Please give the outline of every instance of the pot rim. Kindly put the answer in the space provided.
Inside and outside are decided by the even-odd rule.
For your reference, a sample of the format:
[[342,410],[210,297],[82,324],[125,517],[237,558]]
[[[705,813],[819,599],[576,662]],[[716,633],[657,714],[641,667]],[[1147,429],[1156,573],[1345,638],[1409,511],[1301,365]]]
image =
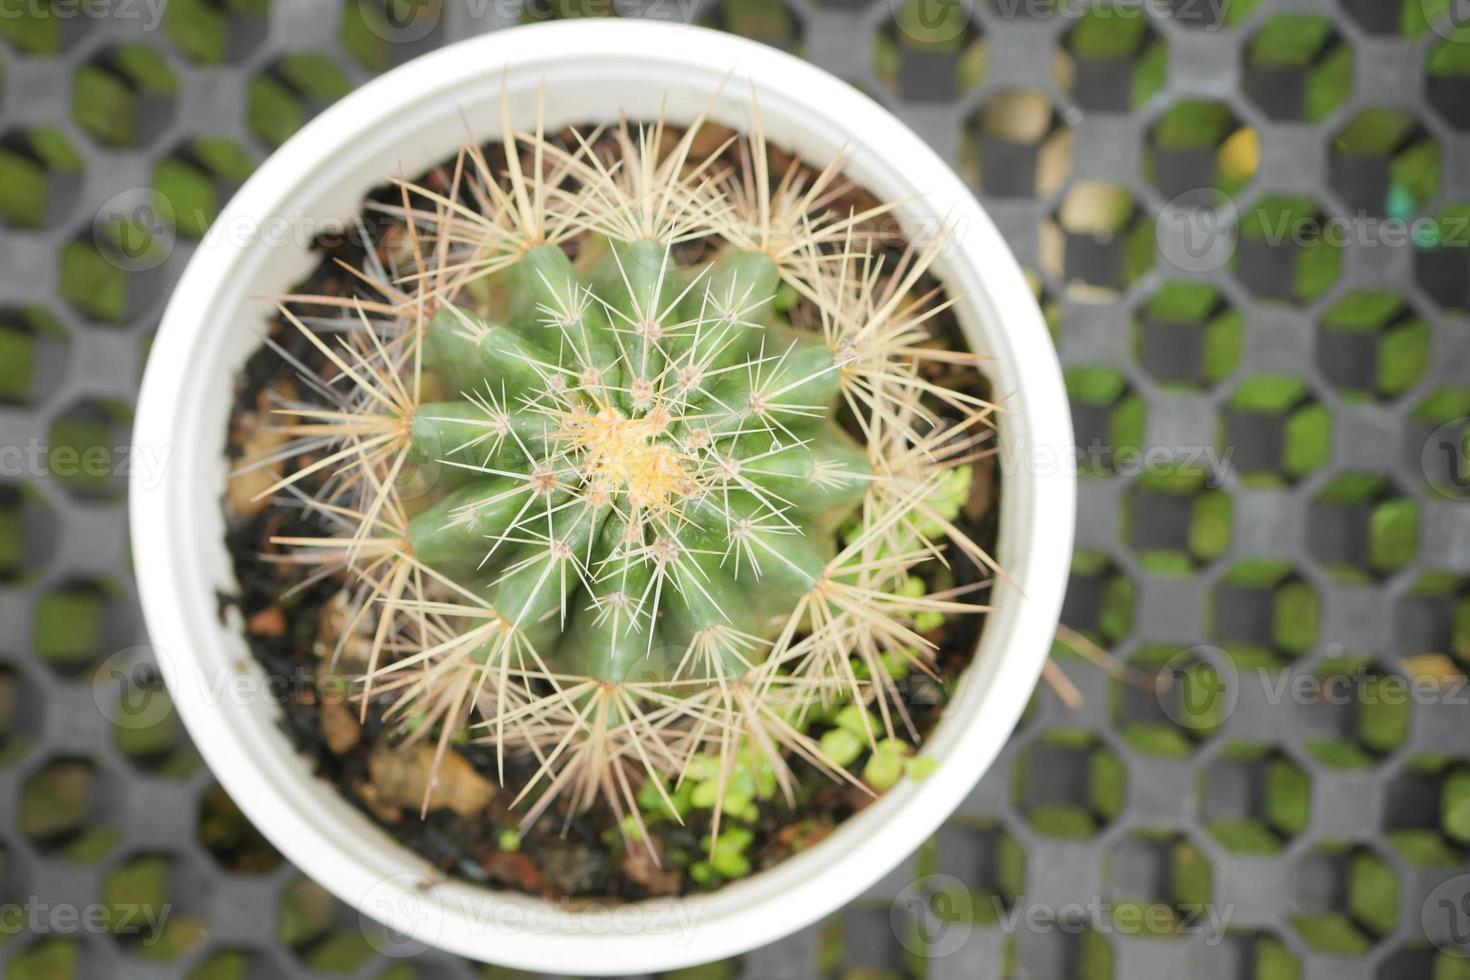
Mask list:
[[[453,99],[458,86],[572,70],[672,74],[705,97],[731,75],[750,82],[769,121],[774,109],[813,128],[828,127],[879,151],[878,157],[852,158],[848,173],[865,185],[906,182],[924,192],[924,209],[905,207],[906,217],[936,213],[955,225],[954,243],[937,265],[942,280],[970,279],[980,286],[958,304],[967,335],[995,351],[998,369],[1017,381],[1001,431],[1004,480],[1001,553],[1010,577],[997,585],[979,650],[925,750],[940,764],[926,781],[905,780],[809,851],[706,895],[639,902],[614,911],[594,906],[560,907],[543,900],[442,879],[423,859],[397,844],[317,776],[258,706],[193,697],[209,687],[207,659],[258,671],[231,625],[219,621],[199,549],[223,548],[186,519],[200,504],[203,461],[172,458],[160,484],[133,473],[130,506],[135,569],[147,626],[176,708],[212,771],[256,827],[292,862],[364,916],[393,926],[389,955],[408,955],[430,946],[521,969],[576,975],[657,972],[738,955],[811,924],[867,889],[929,836],[960,804],[1005,744],[1048,657],[1068,576],[1075,503],[1070,416],[1056,354],[1035,299],[1000,234],[962,182],[922,140],[879,105],[824,71],[783,52],[719,32],[676,24],[566,21],[487,34],[428,53],[370,82],[319,115],[268,159],[227,205],[216,224],[281,213],[309,179],[325,179],[340,148],[437,97]],[[199,347],[222,317],[208,316],[253,246],[225,241],[196,251],[168,305],[145,372],[133,430],[136,445],[214,444],[198,436],[199,413],[187,409],[203,392]],[[203,364],[218,385],[220,364]]]

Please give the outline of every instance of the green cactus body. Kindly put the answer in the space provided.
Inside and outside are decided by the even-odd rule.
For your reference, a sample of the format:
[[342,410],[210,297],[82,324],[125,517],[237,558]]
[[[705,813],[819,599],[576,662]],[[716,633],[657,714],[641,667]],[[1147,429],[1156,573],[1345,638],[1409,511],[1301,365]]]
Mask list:
[[[680,267],[665,244],[597,239],[587,242],[576,265],[555,245],[540,245],[491,278],[484,309],[442,308],[425,329],[422,365],[446,399],[419,405],[411,426],[413,462],[439,465],[439,480],[410,521],[409,544],[416,558],[458,584],[481,593],[508,622],[526,635],[552,670],[607,681],[673,680],[682,655],[702,631],[718,629],[765,638],[820,581],[836,552],[834,529],[862,499],[870,472],[867,454],[835,421],[841,369],[821,335],[797,332],[773,309],[779,271],[768,257],[727,247],[710,262]],[[744,673],[740,662],[722,665],[731,677]]]

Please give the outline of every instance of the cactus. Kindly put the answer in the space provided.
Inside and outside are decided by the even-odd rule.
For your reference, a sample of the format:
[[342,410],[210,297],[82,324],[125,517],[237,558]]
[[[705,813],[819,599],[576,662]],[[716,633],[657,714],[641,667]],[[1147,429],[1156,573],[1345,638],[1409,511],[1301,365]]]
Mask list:
[[[923,583],[950,546],[992,569],[992,560],[954,525],[956,478],[992,437],[993,405],[934,383],[934,368],[974,367],[975,356],[934,346],[927,324],[947,305],[921,286],[940,241],[885,259],[875,222],[890,206],[838,213],[842,163],[775,174],[756,112],[731,170],[724,149],[697,157],[698,121],[677,139],[659,123],[564,142],[502,126],[503,163],[472,146],[422,186],[400,180],[393,228],[361,269],[362,296],[290,297],[281,310],[331,367],[325,380],[302,369],[304,397],[283,404],[285,447],[252,465],[295,463],[269,493],[315,513],[321,536],[277,539],[294,560],[343,578],[351,612],[342,636],[370,636],[368,659],[356,671],[364,711],[378,703],[406,739],[437,738],[438,754],[467,732],[506,753],[533,757],[537,771],[518,789],[528,824],[564,794],[575,808],[603,802],[641,833],[639,794],[668,796],[697,759],[717,801],[739,758],[758,758],[788,799],[794,798],[793,758],[858,783],[807,728],[809,713],[851,704],[862,726],[851,734],[874,747],[906,727],[895,679],[913,668],[932,672],[932,645],[914,626],[980,608],[955,588],[930,593]],[[709,840],[720,840],[718,805]]]

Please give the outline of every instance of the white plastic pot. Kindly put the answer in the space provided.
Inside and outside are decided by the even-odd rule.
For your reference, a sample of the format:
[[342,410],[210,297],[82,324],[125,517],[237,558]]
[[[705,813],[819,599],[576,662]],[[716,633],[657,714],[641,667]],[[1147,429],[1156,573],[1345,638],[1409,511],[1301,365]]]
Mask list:
[[[1067,576],[1074,518],[1071,427],[1059,368],[1038,307],[1004,241],[963,184],[919,138],[881,107],[841,81],[787,54],[727,35],[673,24],[598,21],[546,24],[487,35],[428,54],[370,83],[326,111],[269,158],[233,199],[191,262],[168,307],[148,365],[137,410],[136,443],[168,455],[162,480],[135,476],[130,509],[137,576],[146,618],[172,697],[194,741],[229,794],[282,854],[338,897],[397,930],[388,951],[403,954],[432,945],[473,958],[529,970],[578,975],[660,971],[736,955],[791,933],[854,899],[926,839],[966,796],[1003,746],[1036,682],[1051,644]],[[224,445],[236,371],[258,346],[272,307],[266,296],[284,294],[316,264],[297,228],[356,215],[366,192],[390,175],[418,173],[452,155],[467,135],[496,137],[502,91],[508,92],[516,125],[528,125],[543,85],[548,130],[566,123],[654,117],[663,105],[673,123],[691,120],[724,82],[713,118],[743,129],[754,87],[769,138],[821,165],[846,146],[849,175],[884,200],[910,199],[901,216],[915,230],[947,218],[958,230],[937,271],[961,300],[958,314],[974,350],[992,357],[988,370],[1007,407],[999,435],[1004,459],[999,555],[1009,577],[997,585],[977,656],[926,748],[938,769],[924,782],[905,781],[808,852],[708,895],[643,903],[621,909],[570,907],[444,880],[320,780],[277,727],[278,709],[263,693],[264,677],[235,624],[219,620],[214,591],[235,589],[220,506],[227,473]]]

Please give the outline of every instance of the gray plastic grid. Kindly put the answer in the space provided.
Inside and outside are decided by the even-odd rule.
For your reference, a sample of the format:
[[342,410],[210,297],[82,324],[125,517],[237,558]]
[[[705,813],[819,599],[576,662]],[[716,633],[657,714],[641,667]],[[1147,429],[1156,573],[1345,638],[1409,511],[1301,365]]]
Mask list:
[[[1085,699],[1076,709],[1044,690],[993,769],[936,841],[837,917],[711,974],[782,980],[819,976],[1372,977],[1430,977],[1437,951],[1422,942],[1421,910],[1436,885],[1470,869],[1438,812],[1470,754],[1463,695],[1423,693],[1401,714],[1378,712],[1361,684],[1344,704],[1320,692],[1281,696],[1279,685],[1355,655],[1384,672],[1406,669],[1408,655],[1448,647],[1470,576],[1470,507],[1429,487],[1421,450],[1437,427],[1468,409],[1420,411],[1433,392],[1470,385],[1470,265],[1463,252],[1391,243],[1371,221],[1355,221],[1334,283],[1296,277],[1305,249],[1241,240],[1234,261],[1182,249],[1182,237],[1215,227],[1192,210],[1218,161],[1208,147],[1161,148],[1157,128],[1182,100],[1214,100],[1259,137],[1259,170],[1235,196],[1241,216],[1272,194],[1308,195],[1331,217],[1382,198],[1383,169],[1335,149],[1333,137],[1365,107],[1407,108],[1443,153],[1438,189],[1414,211],[1427,216],[1470,201],[1469,87],[1430,79],[1426,66],[1445,29],[1400,33],[1406,0],[1162,0],[1134,5],[1148,30],[1119,52],[1067,61],[1088,4],[926,0],[916,29],[899,1],[642,3],[642,12],[784,35],[800,53],[883,100],[969,176],[1023,263],[1033,268],[1078,393],[1105,368],[1101,395],[1077,398],[1079,440],[1100,433],[1118,447],[1145,416],[1140,444],[1190,456],[1212,447],[1232,514],[1224,546],[1193,537],[1209,488],[1133,476],[1116,456],[1081,481],[1077,573],[1064,619],[1140,665],[1213,663],[1227,682],[1224,718],[1207,718],[1071,658],[1061,663]],[[13,463],[0,481],[0,517],[20,515],[23,547],[0,562],[1,686],[13,704],[0,773],[4,902],[88,909],[138,857],[164,856],[180,957],[144,956],[135,941],[53,923],[54,937],[15,936],[0,951],[6,977],[308,977],[334,941],[356,934],[356,916],[315,897],[289,865],[254,874],[225,871],[197,832],[210,777],[166,723],[157,743],[121,745],[103,704],[118,693],[115,670],[148,661],[130,582],[120,478],[68,475],[50,446],[126,444],[125,417],[162,304],[195,245],[187,234],[132,263],[121,307],[76,253],[70,257],[82,289],[63,284],[64,250],[94,240],[94,215],[125,213],[167,159],[198,163],[187,147],[199,135],[225,136],[257,161],[269,151],[267,122],[310,111],[370,73],[343,45],[342,25],[355,0],[242,0],[174,2],[169,18],[222,17],[215,65],[207,32],[166,31],[155,3],[95,4],[60,23],[59,52],[28,55],[36,35],[9,32],[0,87],[0,146],[52,128],[77,150],[79,169],[50,166],[51,203],[32,230],[0,224],[0,328],[19,332],[35,359],[31,392],[0,398],[0,445]],[[1383,337],[1322,326],[1353,290],[1394,290],[1428,325],[1430,355],[1418,379],[1390,398],[1344,396],[1373,381]],[[1201,894],[1200,866],[1212,869],[1203,894],[1232,931],[1161,938],[1121,934],[1101,919],[1087,935],[1025,922],[984,924],[992,895],[1020,913],[1094,902],[1123,917],[1127,901],[1186,906]],[[117,51],[140,43],[178,78],[171,92],[136,73],[137,133],[107,146],[108,117],[79,122],[72,103],[89,65],[119,78]],[[1325,16],[1332,34],[1306,68],[1269,70],[1249,62],[1248,45],[1278,14]],[[63,856],[22,795],[39,787],[65,800],[87,788],[81,823],[116,835],[99,860]],[[433,46],[521,20],[516,3],[444,4],[426,36],[382,47],[379,68]],[[1208,324],[1156,325],[1148,301],[1172,280],[1216,286]],[[984,81],[961,90],[962,51],[877,53],[879,36],[901,41],[939,23],[937,38],[984,43]],[[1341,47],[1354,55],[1348,91],[1307,123],[1300,88]],[[432,954],[404,962],[369,956],[345,976],[481,976],[480,968]],[[1369,528],[1403,515],[1402,500],[1418,503],[1417,548],[1376,570]],[[1137,211],[1103,227],[1067,210],[1098,190],[1089,181],[1122,188]],[[1022,92],[1050,106],[1049,129],[1018,134],[987,114]],[[975,929],[943,928],[933,917],[957,897],[936,873],[961,878],[979,910]],[[1241,388],[1259,374],[1302,378],[1303,387],[1266,412]],[[926,963],[905,954],[903,922],[919,914],[937,938]],[[1438,848],[1438,866],[1417,865],[1387,832],[1415,831]],[[1211,326],[1230,310],[1239,312],[1239,352],[1220,359]],[[1381,474],[1388,483],[1358,496],[1337,492],[1341,473]],[[282,908],[318,927],[281,942]],[[1165,80],[1140,90],[1140,66],[1163,57]],[[1328,410],[1331,452],[1312,454],[1320,411]],[[82,638],[47,639],[58,618],[87,625]],[[1242,853],[1263,826],[1277,851]],[[1310,788],[1308,817],[1292,810],[1302,784]],[[217,954],[247,950],[248,964],[226,965]],[[204,181],[227,195],[232,175]]]

